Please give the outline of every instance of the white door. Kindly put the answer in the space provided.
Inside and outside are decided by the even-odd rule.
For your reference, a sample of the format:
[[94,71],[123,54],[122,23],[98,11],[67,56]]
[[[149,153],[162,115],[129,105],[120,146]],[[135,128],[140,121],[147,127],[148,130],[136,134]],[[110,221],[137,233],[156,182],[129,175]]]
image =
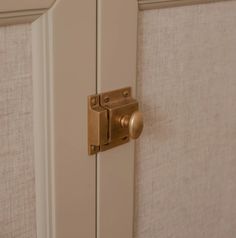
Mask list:
[[[99,0],[98,8],[98,93],[123,87],[130,86],[137,95],[144,118],[144,132],[135,144],[132,142],[98,154],[97,159],[98,193],[97,234],[99,238],[158,238],[194,238],[221,237],[234,238],[236,233],[236,123],[235,111],[236,91],[236,43],[236,1],[224,1],[206,4],[207,1],[131,1]],[[136,35],[136,25],[139,30]],[[136,41],[138,46],[136,51]]]
[[1,136],[0,149],[1,176],[0,197],[0,237],[29,238],[37,237],[42,238],[96,238],[96,161],[95,156],[88,156],[87,149],[87,96],[96,93],[96,0],[22,0],[0,0],[0,24],[1,28],[0,61],[1,86],[0,105],[0,131]]

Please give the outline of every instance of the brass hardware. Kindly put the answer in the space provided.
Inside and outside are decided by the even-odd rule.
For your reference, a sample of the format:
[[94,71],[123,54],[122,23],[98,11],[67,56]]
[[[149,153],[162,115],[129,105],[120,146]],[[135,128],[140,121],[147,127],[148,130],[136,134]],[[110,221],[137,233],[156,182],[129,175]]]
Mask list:
[[143,117],[141,112],[137,111],[136,111],[130,116],[126,115],[122,117],[120,123],[123,128],[128,127],[129,129],[129,134],[130,138],[135,139],[136,139],[141,135],[143,128]]
[[90,155],[98,153],[98,152],[107,150],[119,145],[129,142],[130,138],[133,139],[137,139],[140,135],[142,131],[143,127],[143,122],[142,113],[138,111],[138,101],[132,98],[131,89],[130,87],[125,88],[96,95],[90,96],[88,98],[88,147]]

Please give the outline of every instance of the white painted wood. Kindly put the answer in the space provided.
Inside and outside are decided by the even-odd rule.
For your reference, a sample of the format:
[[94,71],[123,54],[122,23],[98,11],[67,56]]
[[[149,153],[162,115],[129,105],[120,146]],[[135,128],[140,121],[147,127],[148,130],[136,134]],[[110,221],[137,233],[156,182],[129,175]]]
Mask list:
[[[137,12],[138,8],[136,0],[100,0],[98,3],[98,60],[98,92],[103,92],[108,90],[117,89],[122,87],[131,86],[135,96],[136,74],[136,51],[137,29]],[[134,179],[134,143],[132,142],[102,153],[98,154],[98,199],[97,204],[98,210],[97,217],[98,225],[97,238],[132,238],[133,228],[133,187]]]
[[[96,224],[96,163],[95,156],[88,156],[87,149],[87,96],[96,92],[96,0],[71,1],[63,0],[58,0],[56,4],[48,13],[32,24],[33,44],[33,70],[34,92],[34,114],[36,181],[37,215],[38,238],[63,238],[67,237],[74,238],[80,237],[95,238]],[[76,21],[76,27],[73,26]]]
[[35,167],[36,189],[36,204],[37,238],[49,238],[49,194],[49,158],[50,160],[49,147],[50,143],[49,138],[49,134],[50,126],[49,122],[50,118],[50,110],[49,112],[50,101],[48,77],[47,64],[48,60],[47,55],[47,31],[46,16],[44,16],[32,24],[32,45],[33,67],[33,94],[34,100],[33,104],[34,114],[34,147]]
[[96,81],[96,0],[84,0],[80,1],[74,0],[69,1],[65,0],[59,0],[48,13],[50,29],[51,74],[53,85],[53,124],[54,156],[53,160],[54,178],[55,224],[53,237],[58,238],[63,238],[67,237],[74,238],[82,237],[95,238],[95,196],[96,168],[95,157],[88,156],[87,147],[87,96],[95,93]]

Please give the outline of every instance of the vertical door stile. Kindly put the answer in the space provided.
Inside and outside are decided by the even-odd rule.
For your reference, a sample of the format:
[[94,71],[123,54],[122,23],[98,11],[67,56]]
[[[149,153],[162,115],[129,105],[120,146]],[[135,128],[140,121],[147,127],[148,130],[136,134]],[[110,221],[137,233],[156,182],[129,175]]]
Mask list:
[[63,238],[67,237],[74,238],[80,237],[87,238],[95,238],[96,228],[96,166],[95,156],[89,156],[87,150],[87,96],[96,93],[96,0],[73,0],[69,1],[65,0],[58,0],[48,14],[48,24],[50,27],[50,67],[53,89],[53,118],[51,127],[53,140],[53,153],[51,165],[51,178],[52,188],[49,188],[52,195],[52,202],[51,206],[52,218],[52,233],[50,238]]
[[[98,0],[97,12],[98,16],[97,41],[97,89],[98,93],[129,86],[132,87],[133,95],[135,95],[136,79],[136,52],[137,30],[137,16],[138,6],[136,0]],[[133,234],[133,228],[134,172],[134,142],[126,144],[105,152],[98,154],[97,159],[97,238],[132,238]]]

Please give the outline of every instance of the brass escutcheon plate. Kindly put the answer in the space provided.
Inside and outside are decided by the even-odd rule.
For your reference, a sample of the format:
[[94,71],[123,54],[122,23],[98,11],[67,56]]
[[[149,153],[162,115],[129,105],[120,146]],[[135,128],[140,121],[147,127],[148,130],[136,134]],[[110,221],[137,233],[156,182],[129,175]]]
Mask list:
[[88,97],[88,151],[90,155],[92,155],[102,151],[104,151],[123,144],[129,142],[130,138],[130,130],[128,122],[126,127],[122,123],[122,118],[131,118],[134,113],[138,111],[138,102],[132,96],[132,92],[130,87],[126,87],[117,90],[106,92],[100,94],[94,95]]

